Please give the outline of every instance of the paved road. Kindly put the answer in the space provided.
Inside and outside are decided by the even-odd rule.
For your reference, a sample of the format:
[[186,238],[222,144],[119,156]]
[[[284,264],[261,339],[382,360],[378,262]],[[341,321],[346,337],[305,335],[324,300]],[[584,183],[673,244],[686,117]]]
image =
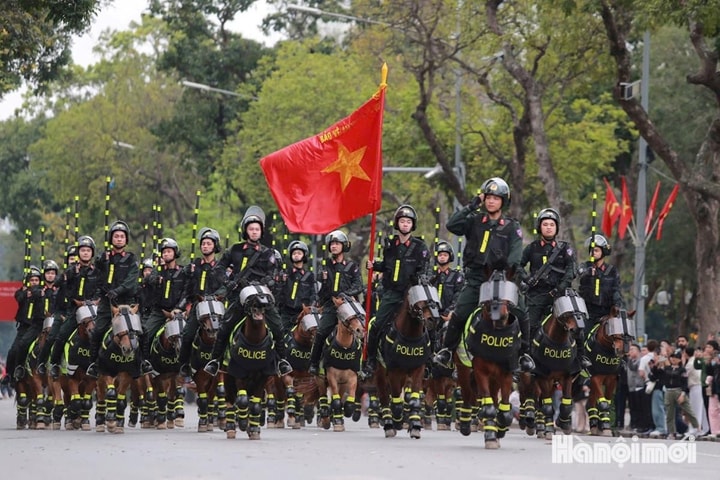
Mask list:
[[[453,479],[501,478],[505,480],[551,478],[558,480],[574,480],[631,478],[636,479],[682,478],[705,479],[717,478],[720,467],[720,443],[695,442],[696,463],[668,464],[626,464],[620,468],[617,463],[585,465],[579,463],[553,464],[552,443],[529,437],[514,427],[503,441],[501,450],[484,450],[481,433],[465,437],[456,432],[424,431],[421,440],[410,439],[404,431],[395,438],[385,439],[382,431],[368,429],[365,417],[358,423],[348,422],[346,432],[338,433],[322,430],[312,425],[302,430],[263,429],[261,441],[251,441],[240,431],[236,440],[227,440],[222,432],[196,433],[195,405],[187,406],[187,426],[183,429],[161,431],[155,430],[126,429],[123,435],[91,432],[15,430],[14,401],[0,400],[0,443],[3,452],[0,475],[4,478],[78,478],[138,480],[149,479],[218,479],[249,475],[252,480],[326,480]],[[575,446],[579,441],[611,447],[618,440],[572,436]],[[672,445],[667,441],[642,440],[637,444],[654,443]]]

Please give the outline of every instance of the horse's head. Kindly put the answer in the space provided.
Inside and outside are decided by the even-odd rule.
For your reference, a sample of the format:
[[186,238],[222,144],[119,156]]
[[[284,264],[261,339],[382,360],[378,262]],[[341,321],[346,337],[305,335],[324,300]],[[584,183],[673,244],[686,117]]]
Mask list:
[[221,321],[225,313],[225,308],[223,303],[213,298],[209,298],[199,302],[196,307],[196,315],[198,319],[201,334],[205,336],[207,340],[214,340],[220,327]]
[[185,316],[182,310],[179,309],[175,309],[170,312],[163,310],[166,320],[162,336],[167,344],[165,348],[169,345],[179,354],[182,341],[182,334],[186,323]]
[[635,321],[630,318],[626,310],[613,306],[609,315],[605,317],[601,320],[601,326],[599,329],[599,333],[603,334],[611,340],[616,355],[619,356],[629,352],[630,345],[635,338]]
[[248,320],[256,322],[265,322],[265,311],[274,305],[274,298],[268,287],[264,285],[257,284],[245,287],[241,290],[239,298],[240,302],[244,309]]
[[361,304],[353,300],[349,300],[340,305],[337,309],[337,314],[339,325],[346,331],[352,334],[355,339],[359,341],[363,340],[365,332],[364,326],[365,316],[365,312]]
[[48,336],[52,328],[55,321],[54,315],[49,313],[50,312],[45,312],[45,316],[43,322],[43,326],[41,331],[38,337],[39,343],[43,343]]
[[140,305],[127,305],[111,306],[113,315],[112,324],[113,341],[119,346],[123,355],[127,357],[131,355],[139,346],[139,335],[142,334],[142,327],[140,317],[136,314]]
[[501,270],[494,271],[489,280],[481,285],[479,303],[483,308],[483,318],[492,322],[494,328],[503,328],[508,325],[510,316],[510,307],[518,304],[518,288],[514,283],[506,279],[505,275]]
[[553,304],[553,315],[566,332],[575,335],[580,329],[584,329],[588,313],[585,301],[573,289],[568,288],[563,296],[557,298]]
[[76,310],[76,321],[79,335],[86,337],[91,335],[94,329],[97,316],[97,307],[96,303],[88,301],[81,306]]
[[428,330],[434,330],[437,322],[440,318],[440,301],[437,289],[426,281],[422,281],[417,285],[410,287],[407,294],[410,318],[415,321],[420,322],[424,322]]
[[314,339],[319,323],[322,310],[314,306],[309,306],[303,305],[303,309],[298,316],[296,333],[303,339],[310,340]]

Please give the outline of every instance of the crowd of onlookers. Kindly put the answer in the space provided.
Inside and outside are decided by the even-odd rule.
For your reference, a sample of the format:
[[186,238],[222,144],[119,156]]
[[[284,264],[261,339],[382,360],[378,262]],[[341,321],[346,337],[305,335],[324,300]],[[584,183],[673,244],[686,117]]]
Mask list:
[[[645,346],[633,344],[630,348],[619,376],[618,388],[615,397],[616,416],[615,425],[618,429],[656,437],[680,438],[685,435],[706,436],[710,435],[720,437],[720,403],[718,399],[720,392],[720,348],[715,338],[709,338],[703,346],[690,347],[686,336],[682,335],[677,337],[674,345],[667,341],[649,340]],[[629,425],[625,425],[626,409],[629,410]]]

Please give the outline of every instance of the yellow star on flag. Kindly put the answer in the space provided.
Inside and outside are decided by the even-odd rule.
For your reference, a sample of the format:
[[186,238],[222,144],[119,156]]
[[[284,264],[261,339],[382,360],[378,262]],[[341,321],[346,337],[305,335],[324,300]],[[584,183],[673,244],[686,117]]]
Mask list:
[[360,165],[367,147],[363,147],[357,150],[350,152],[343,144],[339,144],[338,151],[338,157],[334,162],[330,164],[320,172],[327,173],[337,172],[341,178],[341,188],[343,193],[352,178],[361,178],[359,179],[370,181],[370,178]]

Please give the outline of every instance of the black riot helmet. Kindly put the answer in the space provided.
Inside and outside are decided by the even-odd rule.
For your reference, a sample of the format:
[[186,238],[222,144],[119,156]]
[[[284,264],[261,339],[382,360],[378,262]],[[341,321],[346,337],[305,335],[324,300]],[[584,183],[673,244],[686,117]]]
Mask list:
[[59,268],[57,263],[53,260],[45,260],[43,264],[43,273],[44,273],[50,270],[54,270],[56,273],[59,272]]
[[177,259],[181,256],[179,245],[174,239],[168,237],[161,239],[158,248],[158,252],[161,256],[164,249],[172,249],[174,252],[174,258]]
[[118,220],[113,223],[110,227],[109,232],[109,239],[112,239],[113,233],[116,231],[123,231],[126,236],[126,243],[129,243],[130,235],[128,224],[124,221]]
[[246,229],[248,225],[252,223],[259,223],[261,227],[262,236],[265,232],[265,214],[263,210],[258,206],[253,205],[248,208],[245,214],[242,219],[241,223],[242,239],[247,240],[248,238]]
[[303,253],[303,260],[302,258],[303,263],[307,263],[309,254],[309,249],[306,243],[298,240],[294,240],[289,244],[288,251],[291,257],[294,250],[301,250]]
[[409,218],[412,222],[412,226],[411,231],[415,231],[417,224],[417,214],[415,209],[411,205],[405,204],[399,207],[396,211],[394,217],[394,229],[399,230],[398,226],[398,222],[399,218]]
[[556,234],[558,233],[560,225],[560,216],[556,209],[550,208],[545,208],[539,212],[537,218],[535,227],[539,234],[540,232],[540,227],[543,220],[549,219],[554,221],[556,226]]
[[339,230],[335,230],[326,235],[325,243],[329,251],[330,243],[333,242],[337,242],[341,243],[343,247],[342,250],[344,252],[349,252],[351,245],[347,235],[343,231]]
[[78,252],[80,247],[88,247],[92,249],[93,254],[94,254],[96,249],[96,245],[94,239],[89,236],[86,235],[79,237],[77,242],[77,246]]
[[437,252],[438,254],[442,252],[448,253],[449,255],[449,262],[453,262],[454,260],[454,250],[450,243],[446,241],[440,241],[438,244],[437,248]]
[[[600,247],[602,251],[604,257],[610,255],[611,251],[611,246],[605,236],[597,234],[594,237],[594,247]],[[588,237],[585,242],[585,247],[589,253],[592,253],[592,247],[593,237]]]
[[487,180],[482,184],[480,189],[482,194],[489,195],[493,195],[502,198],[502,208],[506,208],[510,206],[511,201],[510,194],[510,190],[508,185],[502,178],[494,177]]
[[221,249],[220,244],[220,238],[219,233],[215,230],[206,226],[205,228],[201,229],[199,235],[199,241],[202,242],[202,240],[207,238],[212,240],[214,243],[214,253],[220,253]]
[[32,277],[36,277],[42,281],[43,277],[41,270],[37,266],[31,265],[28,269],[28,271],[26,275],[26,282],[30,282],[29,281]]

